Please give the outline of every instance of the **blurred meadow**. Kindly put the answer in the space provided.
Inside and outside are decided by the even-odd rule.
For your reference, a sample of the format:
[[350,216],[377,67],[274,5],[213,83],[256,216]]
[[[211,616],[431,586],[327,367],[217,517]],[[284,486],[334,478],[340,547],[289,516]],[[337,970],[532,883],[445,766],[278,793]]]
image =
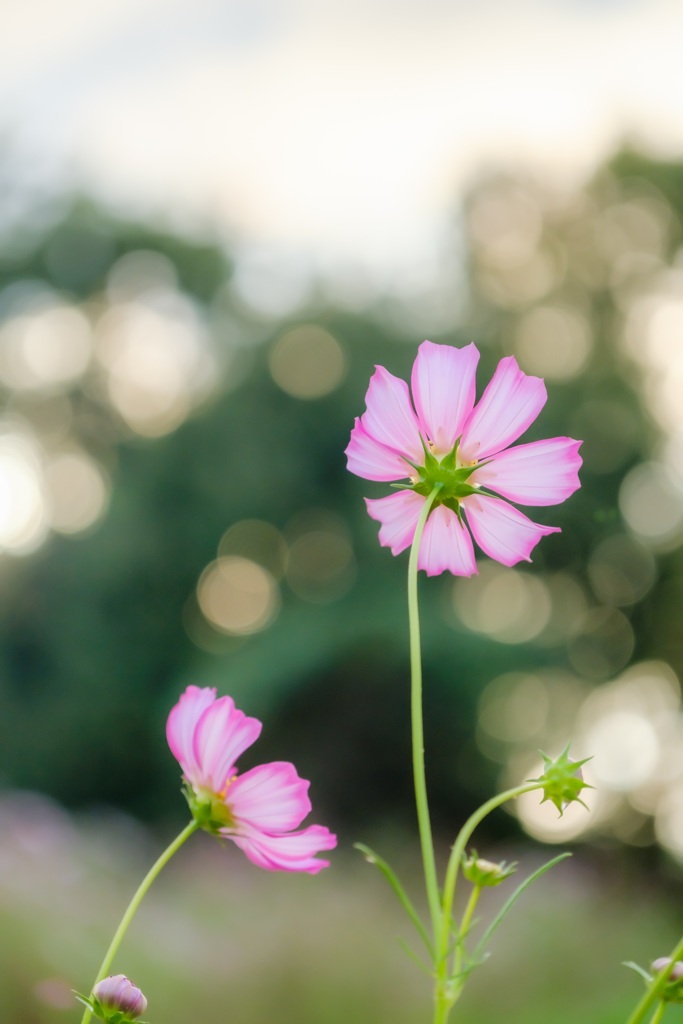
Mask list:
[[[187,684],[215,687],[265,724],[251,763],[291,759],[312,783],[313,820],[339,832],[331,868],[316,878],[268,874],[204,835],[193,837],[149,894],[114,965],[144,988],[151,1022],[409,1023],[426,1019],[430,985],[400,946],[412,938],[390,891],[352,845],[366,841],[420,885],[411,778],[404,558],[380,548],[362,499],[387,490],[347,475],[343,453],[375,363],[406,379],[421,339],[481,348],[480,389],[504,354],[547,382],[549,402],[524,441],[564,434],[583,439],[582,489],[567,502],[533,516],[563,530],[542,540],[530,564],[508,569],[482,559],[477,578],[421,581],[428,783],[441,858],[467,815],[497,789],[538,774],[540,749],[586,757],[589,813],[573,805],[561,819],[535,796],[489,819],[474,843],[483,857],[517,859],[526,874],[564,847],[574,853],[526,894],[463,998],[461,1020],[474,1024],[621,1023],[640,994],[640,982],[620,965],[665,954],[683,930],[683,631],[683,154],[680,8],[668,2],[486,2],[477,16],[464,3],[332,4],[325,14],[306,2],[85,4],[9,2],[0,77],[0,725],[0,1022],[51,1024],[79,1019],[70,990],[86,990],[138,879],[188,816],[164,732],[167,713]],[[553,59],[557,31],[583,66]]]

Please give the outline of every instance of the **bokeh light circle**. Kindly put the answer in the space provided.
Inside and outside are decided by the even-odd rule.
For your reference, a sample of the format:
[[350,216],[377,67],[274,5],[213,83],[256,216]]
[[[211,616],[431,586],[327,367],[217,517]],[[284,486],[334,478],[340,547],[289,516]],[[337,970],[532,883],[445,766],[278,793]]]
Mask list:
[[279,610],[280,604],[279,590],[273,577],[265,568],[253,561],[239,556],[225,556],[210,564],[201,575],[197,588],[198,603],[206,619],[218,630],[237,636],[254,634],[264,629],[273,621]]

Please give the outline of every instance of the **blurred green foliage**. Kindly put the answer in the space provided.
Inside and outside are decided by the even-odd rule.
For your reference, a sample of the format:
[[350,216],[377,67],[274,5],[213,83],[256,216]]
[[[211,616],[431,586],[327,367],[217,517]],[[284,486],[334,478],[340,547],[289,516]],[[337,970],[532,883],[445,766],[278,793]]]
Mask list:
[[[149,1020],[164,1022],[201,1020],[205,1024],[246,1024],[273,1019],[284,1024],[376,1024],[383,1021],[409,1024],[429,1017],[430,981],[408,957],[402,944],[413,945],[415,937],[393,896],[364,861],[341,853],[330,870],[315,878],[255,872],[239,854],[201,833],[169,865],[145,900],[127,936],[117,966],[142,987],[150,1003]],[[641,982],[619,963],[630,958],[646,964],[654,951],[668,950],[677,938],[672,906],[654,888],[605,856],[566,861],[525,894],[515,916],[502,925],[490,947],[491,957],[473,975],[459,1007],[462,1024],[548,1024],[567,1024],[581,1018],[596,1024],[622,1024],[641,993]],[[0,1018],[8,1024],[51,1024],[79,1018],[70,988],[87,988],[120,914],[157,844],[124,816],[101,815],[75,823],[46,800],[2,803],[0,851],[9,871],[0,880]],[[391,854],[404,877],[420,871],[407,845]],[[488,909],[507,896],[506,885],[486,893]],[[522,852],[521,874],[528,875],[540,863]]]
[[[149,818],[181,817],[176,768],[164,744],[164,719],[186,684],[215,685],[267,722],[257,757],[292,758],[311,779],[317,816],[355,830],[369,822],[411,820],[404,582],[407,561],[380,548],[361,499],[385,490],[346,474],[343,451],[376,362],[407,378],[419,339],[402,329],[384,301],[358,314],[334,308],[320,298],[280,323],[247,307],[230,284],[232,261],[220,245],[122,220],[80,199],[54,221],[16,232],[0,254],[0,298],[25,281],[45,287],[97,318],[112,269],[126,253],[160,253],[175,269],[178,287],[206,326],[216,366],[214,387],[183,422],[160,437],[141,437],[124,421],[89,371],[58,393],[4,389],[6,412],[41,433],[55,403],[68,403],[68,435],[104,466],[113,484],[109,509],[92,529],[66,536],[53,533],[32,555],[3,555],[0,589],[0,769],[5,786],[44,791],[72,807],[108,802]],[[481,349],[480,388],[503,354],[538,355],[517,343],[528,312],[552,306],[577,315],[591,342],[581,367],[548,380],[550,401],[524,440],[569,433],[585,439],[582,490],[562,507],[536,510],[536,519],[562,527],[563,533],[546,538],[534,554],[534,571],[569,574],[600,607],[585,568],[597,544],[624,530],[617,498],[624,473],[654,453],[662,434],[645,402],[638,375],[618,348],[624,299],[615,283],[617,263],[634,257],[618,281],[639,282],[675,261],[683,212],[683,168],[624,153],[577,194],[559,199],[542,183],[512,176],[481,180],[469,192],[461,226],[467,255],[468,306],[452,329],[431,340],[459,344],[474,340]],[[545,643],[502,644],[462,627],[452,610],[452,579],[439,578],[422,587],[429,777],[436,823],[450,832],[468,808],[491,792],[497,769],[474,744],[477,698],[485,684],[504,670],[569,666],[567,636]],[[356,565],[354,584],[333,599],[303,596],[283,580],[281,612],[267,629],[250,637],[229,637],[201,623],[195,588],[227,528],[245,519],[262,519],[286,533],[296,517],[313,509],[335,514],[348,528]],[[331,333],[343,350],[348,372],[338,388],[321,398],[302,400],[286,393],[273,379],[268,360],[283,329],[312,322]],[[619,609],[636,636],[631,658],[659,656],[683,672],[677,611],[683,579],[678,548],[657,553],[658,577],[648,591]],[[604,238],[612,209],[644,198],[666,212],[657,253],[643,261],[639,237]]]

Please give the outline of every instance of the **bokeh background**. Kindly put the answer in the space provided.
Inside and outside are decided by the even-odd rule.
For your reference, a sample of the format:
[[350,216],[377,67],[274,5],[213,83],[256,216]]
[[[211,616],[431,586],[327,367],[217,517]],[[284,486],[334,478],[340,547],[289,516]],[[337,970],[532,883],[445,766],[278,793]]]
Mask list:
[[86,989],[137,879],[186,820],[177,769],[163,739],[166,715],[187,683],[213,686],[266,723],[252,760],[291,759],[312,783],[314,817],[340,834],[332,868],[316,879],[269,876],[200,835],[177,857],[145,902],[116,965],[146,990],[152,1021],[410,1022],[427,1019],[429,984],[399,946],[410,934],[382,881],[351,847],[362,839],[393,860],[420,901],[410,778],[405,560],[380,549],[362,499],[384,490],[346,474],[343,452],[376,362],[405,378],[420,340],[480,346],[480,388],[504,354],[547,381],[550,402],[525,439],[567,434],[584,439],[581,492],[535,517],[563,529],[540,544],[532,564],[509,570],[484,560],[472,581],[442,577],[422,583],[428,773],[440,858],[467,814],[496,789],[536,774],[539,749],[590,756],[588,804],[559,818],[532,798],[490,820],[476,844],[486,856],[518,859],[527,873],[564,845],[575,854],[527,894],[462,1003],[464,1022],[623,1022],[640,989],[619,963],[663,955],[680,933],[683,853],[682,565],[683,519],[683,12],[675,0],[366,1],[166,0],[89,4],[79,0],[9,0],[1,10],[0,110],[0,1019],[7,1024],[48,1024],[77,1019],[70,989]]

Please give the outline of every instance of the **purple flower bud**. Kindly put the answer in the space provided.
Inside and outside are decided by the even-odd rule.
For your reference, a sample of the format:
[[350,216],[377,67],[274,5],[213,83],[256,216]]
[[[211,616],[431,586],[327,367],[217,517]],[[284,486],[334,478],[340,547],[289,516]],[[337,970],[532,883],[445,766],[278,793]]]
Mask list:
[[[683,962],[679,961],[676,961],[669,975],[669,979],[672,981],[680,981],[683,977]],[[671,964],[671,958],[667,957],[661,957],[652,962],[652,970],[657,973],[661,972],[663,969]]]
[[93,990],[93,996],[97,999],[104,1010],[119,1011],[130,1021],[137,1019],[147,1009],[147,1000],[141,991],[125,975],[117,975],[108,977],[97,983]]

